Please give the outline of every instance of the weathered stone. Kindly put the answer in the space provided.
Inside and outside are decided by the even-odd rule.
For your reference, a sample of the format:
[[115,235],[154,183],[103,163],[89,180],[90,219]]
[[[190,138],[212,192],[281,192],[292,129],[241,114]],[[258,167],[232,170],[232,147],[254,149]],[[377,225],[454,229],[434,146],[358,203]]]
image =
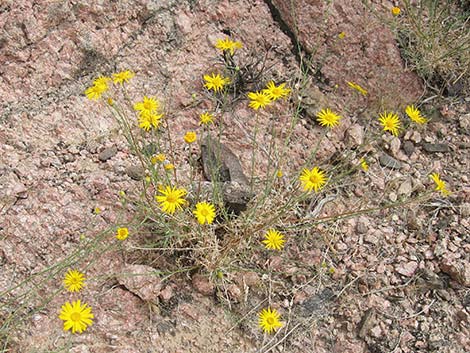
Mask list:
[[412,188],[412,181],[409,179],[407,179],[400,185],[398,191],[398,195],[404,195],[408,196],[411,194]]
[[226,146],[209,135],[201,144],[201,152],[204,176],[208,180],[214,182],[223,182],[222,186],[224,203],[228,211],[238,214],[246,209],[248,203],[254,196],[250,189],[248,180],[244,174],[241,164],[237,156]]
[[470,263],[467,261],[451,260],[445,259],[441,262],[440,266],[440,270],[447,274],[454,280],[460,284],[464,286],[470,286]]
[[[291,34],[300,44],[307,53],[315,53],[315,57],[322,58],[328,56],[328,65],[323,65],[320,61],[315,68],[323,78],[321,83],[332,86],[337,84],[339,94],[348,95],[354,94],[345,81],[354,81],[369,90],[369,95],[363,99],[380,101],[382,105],[394,107],[414,102],[422,93],[422,84],[416,74],[405,68],[394,35],[384,21],[380,20],[369,7],[373,5],[364,6],[361,0],[352,0],[328,2],[317,0],[272,0],[274,7],[279,11],[280,17],[290,30]],[[359,108],[365,100],[356,98],[348,103]],[[337,35],[342,32],[346,33],[344,39],[339,39]]]
[[390,156],[384,153],[379,156],[379,161],[382,166],[393,169],[397,169],[401,168],[401,163],[397,160]]
[[469,130],[470,128],[470,113],[460,116],[459,121],[459,125],[461,129],[465,130]]
[[411,156],[414,152],[415,151],[415,147],[413,143],[410,141],[405,141],[402,148],[403,148],[404,152],[407,156]]
[[131,165],[126,168],[126,174],[131,178],[135,180],[141,180],[144,176],[145,172],[143,167],[139,165]]
[[395,271],[398,273],[407,277],[412,277],[418,267],[418,263],[415,261],[410,261],[406,263],[401,263],[395,266]]
[[117,148],[114,146],[106,148],[105,149],[101,151],[98,155],[98,159],[103,162],[104,162],[115,156],[117,152]]
[[449,146],[447,144],[441,143],[424,143],[423,146],[424,150],[429,153],[436,153],[440,152],[441,153],[449,152],[450,150]]
[[215,287],[213,283],[205,276],[200,274],[195,274],[192,279],[192,284],[197,291],[202,294],[208,296],[213,294],[215,289]]
[[348,143],[358,146],[362,144],[364,140],[364,129],[361,125],[357,124],[353,124],[346,132],[348,140]]
[[156,269],[152,267],[144,265],[136,265],[126,265],[117,277],[118,282],[143,300],[148,301],[155,301],[160,293],[162,285],[161,280],[158,276]]
[[308,298],[301,304],[300,309],[300,314],[303,316],[310,316],[315,313],[323,309],[330,301],[334,299],[335,296],[333,291],[329,288],[324,288],[322,291]]

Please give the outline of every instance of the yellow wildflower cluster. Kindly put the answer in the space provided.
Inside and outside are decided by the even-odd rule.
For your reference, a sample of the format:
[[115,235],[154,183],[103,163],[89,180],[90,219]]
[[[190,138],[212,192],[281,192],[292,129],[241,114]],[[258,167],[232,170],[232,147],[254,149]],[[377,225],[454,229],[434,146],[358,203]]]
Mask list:
[[[401,122],[399,117],[396,113],[390,112],[385,112],[379,115],[379,121],[383,128],[383,131],[388,131],[394,135],[394,136],[398,136],[399,132],[401,128]],[[420,110],[414,107],[414,105],[408,105],[405,110],[406,115],[414,122],[418,124],[423,124],[427,122],[427,119],[421,114]]]
[[[82,306],[80,299],[70,303],[69,301],[62,305],[59,318],[64,321],[63,326],[64,331],[71,330],[72,333],[81,333],[86,330],[88,326],[92,325],[94,316],[91,308],[85,302]],[[70,292],[78,292],[82,289],[85,278],[84,274],[79,271],[70,269],[65,275],[63,282],[65,288]]]
[[99,77],[93,81],[93,85],[85,90],[85,94],[89,100],[96,100],[100,98],[104,92],[105,92],[109,89],[108,83],[111,79],[109,77],[101,76]]
[[163,117],[163,114],[159,113],[160,105],[159,101],[153,97],[144,96],[142,101],[138,102],[134,104],[134,110],[138,111],[138,117],[139,127],[147,131],[153,128],[157,128],[159,126],[161,118]]
[[[85,90],[85,94],[89,100],[96,100],[100,98],[109,88],[109,83],[111,80],[116,84],[124,85],[122,84],[127,82],[135,75],[132,71],[127,70],[112,74],[112,78],[105,76],[100,76],[92,82],[94,84]],[[112,105],[112,99],[109,97],[108,104]]]
[[255,92],[249,92],[247,96],[250,100],[249,106],[255,110],[265,107],[271,103],[281,98],[286,98],[291,91],[290,89],[285,87],[285,83],[279,84],[281,85],[276,86],[274,82],[270,81],[267,85],[265,89]]

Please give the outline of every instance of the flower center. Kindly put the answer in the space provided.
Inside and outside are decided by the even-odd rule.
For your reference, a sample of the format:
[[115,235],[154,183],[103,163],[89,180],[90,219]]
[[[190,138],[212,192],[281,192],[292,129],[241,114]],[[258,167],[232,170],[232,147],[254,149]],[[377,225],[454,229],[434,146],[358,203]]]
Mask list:
[[319,179],[317,175],[311,175],[309,179],[310,182],[315,184],[319,182]]
[[266,320],[266,321],[269,325],[273,325],[275,321],[274,322],[274,318],[270,317],[269,316]]
[[173,194],[169,194],[166,199],[168,203],[175,203],[177,201],[177,197],[174,195]]
[[72,321],[77,322],[81,321],[81,316],[79,312],[75,312],[70,315],[71,322]]
[[209,213],[207,209],[202,209],[200,212],[201,215],[205,217],[208,216]]

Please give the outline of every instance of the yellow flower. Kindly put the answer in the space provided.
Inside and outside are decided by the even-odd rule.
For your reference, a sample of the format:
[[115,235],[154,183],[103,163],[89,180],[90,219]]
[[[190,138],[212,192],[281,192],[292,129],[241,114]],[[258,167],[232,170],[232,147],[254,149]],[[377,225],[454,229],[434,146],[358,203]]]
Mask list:
[[217,92],[223,89],[225,85],[230,84],[230,78],[226,77],[224,77],[219,74],[212,73],[211,75],[204,75],[204,78],[203,76],[205,82],[204,86],[209,90],[214,90],[212,91]]
[[357,91],[361,94],[365,96],[367,95],[368,91],[362,87],[360,85],[350,81],[347,82],[348,86]]
[[322,126],[326,126],[331,128],[336,126],[339,125],[339,121],[342,117],[333,112],[328,108],[324,109],[322,109],[317,115],[317,120]]
[[86,95],[88,99],[93,100],[99,99],[102,95],[102,94],[108,90],[108,84],[109,78],[101,76],[100,77],[94,80],[94,84],[90,87],[85,90],[85,95]]
[[82,306],[80,299],[71,303],[67,301],[61,308],[61,312],[59,318],[64,321],[64,332],[71,329],[72,333],[81,333],[87,329],[87,327],[92,325],[94,316],[92,312],[92,308],[85,303]]
[[369,167],[366,160],[363,158],[361,158],[360,163],[361,167],[365,173],[366,172],[367,172],[369,168]]
[[97,215],[101,213],[101,209],[99,207],[95,207],[93,211],[95,215],[96,214]]
[[182,209],[182,205],[186,204],[184,197],[188,192],[184,189],[178,189],[175,187],[167,186],[158,190],[163,195],[155,196],[156,201],[158,202],[163,212],[168,214],[172,214],[178,209]]
[[70,268],[66,274],[64,279],[63,282],[65,288],[70,292],[77,292],[81,290],[82,289],[85,278],[84,274],[76,270],[71,270]]
[[276,173],[276,175],[278,178],[282,178],[283,174],[282,170],[280,169],[278,169]]
[[302,172],[300,179],[303,185],[304,190],[310,192],[313,190],[317,193],[326,183],[326,179],[325,172],[321,170],[317,167],[310,170],[305,168]]
[[435,189],[436,191],[440,191],[443,195],[443,196],[447,196],[451,194],[451,192],[447,190],[446,185],[446,184],[442,179],[441,181],[440,176],[438,173],[434,173],[430,175],[430,177],[434,182],[436,185]]
[[140,129],[141,128],[146,131],[148,131],[153,128],[157,128],[159,126],[160,122],[160,121],[163,116],[162,114],[158,114],[145,110],[144,110],[139,113],[138,121]]
[[116,235],[116,239],[123,241],[123,240],[127,239],[127,238],[129,234],[128,228],[124,227],[120,228],[118,228],[117,231]]
[[188,131],[185,135],[184,137],[184,141],[189,144],[191,144],[195,142],[197,138],[197,136],[195,132],[193,131]]
[[394,135],[394,136],[398,136],[399,131],[401,127],[401,125],[399,117],[394,113],[389,113],[385,112],[379,115],[379,120],[381,124],[383,127],[383,131],[388,131]]
[[346,35],[347,34],[343,31],[344,32],[340,32],[338,35],[338,38],[341,39],[343,39]]
[[270,100],[274,101],[280,98],[284,98],[288,96],[291,90],[289,88],[285,88],[285,83],[283,83],[278,86],[275,85],[273,81],[271,81],[267,84],[267,88],[262,90],[262,93],[266,94],[269,98]]
[[135,73],[131,71],[127,70],[116,73],[115,73],[111,76],[113,76],[113,82],[116,83],[121,84],[126,83],[130,82],[128,81],[135,76]]
[[158,110],[160,105],[158,101],[159,100],[154,99],[156,98],[144,96],[142,101],[134,104],[133,108],[137,111],[150,113],[154,113]]
[[113,106],[114,104],[114,102],[112,98],[108,98],[107,101],[108,105]]
[[174,164],[170,163],[167,163],[164,165],[164,169],[168,171],[171,170],[173,170],[175,168]]
[[265,239],[263,241],[264,244],[267,249],[278,250],[282,250],[283,247],[285,242],[284,235],[281,233],[273,229],[269,229],[266,233],[265,235]]
[[151,162],[152,164],[161,163],[163,163],[166,159],[166,158],[165,154],[161,153],[153,156],[152,155]]
[[249,106],[257,111],[259,108],[263,108],[271,103],[272,100],[270,98],[266,93],[262,92],[248,92],[248,97],[250,100]]
[[208,223],[206,224],[211,224],[215,218],[216,214],[215,208],[211,203],[205,202],[200,202],[196,204],[196,208],[193,212],[193,213],[196,217],[198,222],[201,224]]
[[269,334],[273,333],[278,328],[283,326],[279,320],[280,319],[280,315],[277,311],[276,309],[272,309],[268,308],[262,310],[259,315],[259,327],[265,332]]
[[233,41],[227,38],[225,39],[218,39],[216,42],[215,47],[220,50],[225,51],[229,51],[231,55],[233,55],[235,50],[235,49],[239,49],[242,48],[242,43],[237,41]]
[[397,16],[401,13],[401,9],[398,7],[393,7],[392,6],[391,11],[393,15],[393,16]]
[[94,80],[93,83],[96,86],[105,86],[107,90],[108,86],[108,82],[110,81],[110,78],[105,76],[100,76]]
[[200,114],[200,120],[199,124],[202,125],[202,124],[206,125],[210,125],[208,124],[213,123],[213,115],[207,112]]
[[427,119],[421,115],[421,114],[420,110],[414,107],[414,105],[410,105],[412,106],[407,106],[405,110],[406,113],[411,120],[419,124],[423,124],[427,122]]

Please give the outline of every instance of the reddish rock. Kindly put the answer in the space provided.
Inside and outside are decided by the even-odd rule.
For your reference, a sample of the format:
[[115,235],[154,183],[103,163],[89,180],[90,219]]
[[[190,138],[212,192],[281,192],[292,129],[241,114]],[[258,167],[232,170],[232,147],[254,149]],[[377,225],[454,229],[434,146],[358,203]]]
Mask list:
[[197,291],[202,294],[208,296],[213,294],[215,289],[214,285],[206,276],[199,274],[195,274],[192,279],[192,284]]
[[[272,0],[282,19],[307,53],[314,53],[318,61],[315,69],[319,70],[325,83],[331,87],[338,85],[339,94],[349,96],[353,93],[347,85],[346,81],[353,81],[368,90],[369,94],[366,98],[359,95],[348,103],[358,107],[364,104],[364,101],[381,103],[384,108],[395,109],[416,101],[424,90],[417,75],[409,71],[404,67],[395,38],[389,27],[382,21],[360,0],[333,1],[329,2],[318,0]],[[369,5],[374,6],[379,15],[392,18],[388,7],[376,5]],[[342,31],[346,34],[342,40],[338,36]]]
[[144,265],[127,265],[122,268],[121,272],[117,277],[118,282],[143,300],[148,301],[155,301],[160,293],[161,289],[161,281],[156,272],[156,270],[152,267]]
[[409,277],[413,276],[415,272],[418,267],[418,263],[415,261],[410,261],[406,263],[401,263],[395,266],[395,268],[396,272],[407,277]]
[[441,262],[440,267],[441,271],[447,274],[454,280],[460,284],[464,286],[470,286],[470,263],[466,261],[460,261],[452,259],[445,259]]

